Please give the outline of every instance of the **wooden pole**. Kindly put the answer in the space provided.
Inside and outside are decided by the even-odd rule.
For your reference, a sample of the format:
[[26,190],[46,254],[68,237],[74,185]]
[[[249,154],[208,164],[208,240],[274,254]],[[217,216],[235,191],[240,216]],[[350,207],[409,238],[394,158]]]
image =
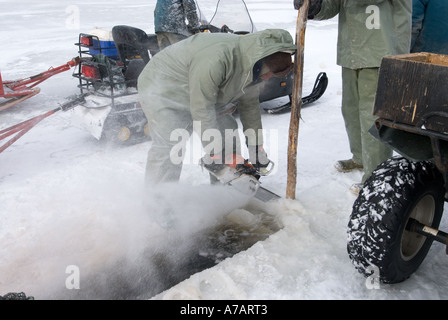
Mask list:
[[297,148],[302,98],[303,75],[304,57],[305,34],[309,5],[309,0],[304,0],[304,3],[298,11],[296,30],[296,39],[297,51],[295,55],[294,62],[295,63],[293,89],[292,93],[290,125],[289,132],[288,153],[287,176],[287,182],[286,199],[295,199],[297,179]]

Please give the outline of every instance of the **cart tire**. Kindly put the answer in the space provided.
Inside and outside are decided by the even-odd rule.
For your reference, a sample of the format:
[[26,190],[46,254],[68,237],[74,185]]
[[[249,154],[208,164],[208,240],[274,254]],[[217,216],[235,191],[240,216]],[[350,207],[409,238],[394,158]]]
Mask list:
[[428,161],[413,162],[401,157],[396,157],[386,161],[377,168],[366,182],[354,204],[348,227],[348,241],[347,246],[348,254],[356,269],[367,277],[377,270],[380,281],[384,283],[398,283],[407,279],[417,270],[429,251],[433,240],[405,229],[410,216],[424,224],[437,229],[439,225],[443,212],[445,192],[443,177],[434,164]]

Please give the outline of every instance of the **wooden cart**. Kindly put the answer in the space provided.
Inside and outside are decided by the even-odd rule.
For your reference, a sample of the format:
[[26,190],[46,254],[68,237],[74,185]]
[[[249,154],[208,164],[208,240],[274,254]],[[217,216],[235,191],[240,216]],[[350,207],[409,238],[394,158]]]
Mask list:
[[379,79],[373,114],[378,117],[370,133],[393,149],[398,155],[382,163],[365,183],[354,204],[348,227],[348,253],[355,267],[366,276],[375,276],[384,283],[395,283],[403,281],[416,271],[422,263],[434,241],[448,245],[448,234],[438,230],[445,204],[448,177],[448,93],[446,89],[448,84],[448,56],[428,53],[411,54],[392,56],[383,58],[379,73]]

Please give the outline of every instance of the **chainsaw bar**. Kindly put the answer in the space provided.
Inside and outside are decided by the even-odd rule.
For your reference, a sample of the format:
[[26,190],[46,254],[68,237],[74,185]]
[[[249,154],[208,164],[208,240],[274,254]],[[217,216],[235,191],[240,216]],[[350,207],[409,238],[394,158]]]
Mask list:
[[267,174],[262,174],[252,167],[241,166],[240,168],[235,168],[228,166],[223,166],[216,170],[214,170],[210,167],[202,165],[206,170],[218,180],[221,184],[230,186],[236,190],[250,197],[253,197],[263,202],[267,202],[273,200],[280,199],[281,197],[261,186],[261,183],[257,177],[258,176]]

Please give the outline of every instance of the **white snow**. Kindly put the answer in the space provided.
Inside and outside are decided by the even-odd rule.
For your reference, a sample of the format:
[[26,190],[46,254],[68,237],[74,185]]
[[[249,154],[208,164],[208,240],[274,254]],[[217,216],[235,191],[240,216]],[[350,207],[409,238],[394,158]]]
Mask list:
[[[407,281],[394,285],[381,285],[379,289],[372,289],[351,263],[346,252],[346,229],[355,197],[349,190],[350,185],[361,180],[361,172],[339,174],[333,167],[334,161],[350,157],[341,111],[341,70],[336,64],[337,19],[322,22],[308,21],[306,36],[304,82],[303,94],[309,93],[319,72],[327,72],[330,84],[324,96],[312,106],[303,108],[299,132],[296,200],[283,199],[269,206],[269,214],[284,227],[264,240],[214,266],[192,275],[170,288],[162,288],[171,274],[185,271],[179,269],[197,245],[193,233],[215,223],[227,213],[238,208],[243,200],[218,188],[208,189],[208,177],[194,161],[185,165],[180,184],[151,191],[143,189],[144,170],[150,141],[124,147],[115,147],[102,144],[75,122],[70,112],[59,112],[44,120],[0,154],[0,295],[21,291],[38,299],[128,298],[185,299],[448,299],[448,259],[443,245],[435,243],[419,270]],[[0,0],[3,9],[0,13],[0,69],[4,80],[12,80],[32,75],[66,62],[77,55],[76,43],[80,32],[87,32],[95,27],[111,28],[119,24],[128,24],[152,33],[154,1],[95,0],[23,1]],[[69,71],[53,77],[39,85],[41,93],[31,99],[0,113],[0,130],[57,107],[68,98],[78,93],[77,81]],[[275,115],[263,114],[263,123],[270,140],[266,148],[277,164],[277,171],[262,180],[263,186],[285,197],[289,114]],[[292,0],[245,0],[257,29],[284,28],[294,36],[297,13],[293,8]],[[157,222],[167,211],[180,221],[173,231],[164,230]],[[216,6],[216,0],[199,0],[202,11],[209,18]],[[66,289],[73,270],[80,271],[80,288]],[[231,216],[249,226],[253,220],[246,211],[238,211]],[[145,283],[158,277],[162,282],[145,289]],[[443,217],[441,230],[448,229],[447,219]],[[267,103],[279,104],[287,101],[286,97]],[[160,261],[167,262],[171,269],[164,268]]]

